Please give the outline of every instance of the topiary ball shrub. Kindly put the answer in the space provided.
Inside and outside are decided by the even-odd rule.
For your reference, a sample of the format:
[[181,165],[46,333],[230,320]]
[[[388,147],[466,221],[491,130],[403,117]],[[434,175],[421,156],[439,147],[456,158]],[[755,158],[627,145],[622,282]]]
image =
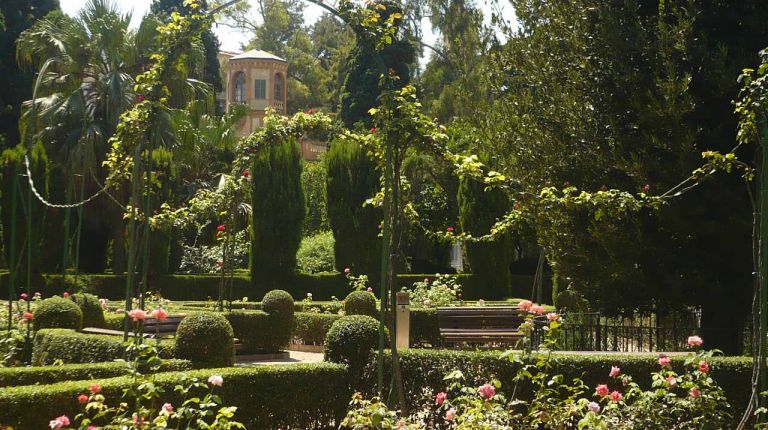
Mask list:
[[288,318],[293,319],[294,311],[294,299],[287,291],[281,290],[273,290],[266,293],[263,298],[261,304],[261,309],[265,312],[272,315],[277,315]]
[[176,350],[177,358],[188,359],[198,368],[224,367],[233,366],[235,359],[235,352],[233,328],[224,316],[216,313],[202,312],[188,314],[179,324],[176,335]]
[[78,330],[82,329],[83,313],[78,305],[71,300],[55,296],[44,300],[39,303],[33,314],[33,319],[36,330],[50,328],[64,328]]
[[377,309],[377,305],[375,297],[372,293],[365,291],[353,291],[344,299],[344,307],[346,315],[367,315],[375,318],[378,314]]
[[[341,318],[333,323],[325,338],[325,360],[337,363],[350,365],[350,373],[354,381],[358,377],[368,361],[372,350],[378,346],[379,340],[379,322],[370,316],[362,315],[349,315]],[[385,338],[387,333],[385,328]]]
[[82,312],[83,317],[82,322],[82,327],[105,327],[105,318],[103,310],[99,301],[98,297],[92,294],[84,293],[77,293],[70,296],[70,298],[74,303],[78,305]]

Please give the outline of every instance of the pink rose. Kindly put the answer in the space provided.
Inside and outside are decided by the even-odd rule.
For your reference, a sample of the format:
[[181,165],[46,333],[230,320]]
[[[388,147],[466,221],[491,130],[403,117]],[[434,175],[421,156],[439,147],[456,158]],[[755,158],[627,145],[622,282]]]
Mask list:
[[34,316],[31,312],[25,311],[23,314],[23,319],[28,322],[33,320]]
[[676,378],[672,376],[669,376],[665,378],[667,383],[671,386],[669,387],[675,387],[677,384],[677,380]]
[[604,397],[609,394],[609,389],[607,385],[605,384],[600,384],[598,385],[597,385],[595,394],[600,397]]
[[220,375],[213,375],[209,377],[208,382],[210,385],[215,386],[222,386],[223,384],[223,377]]
[[344,269],[344,273],[347,274],[349,274],[351,271],[352,270],[348,267]]
[[436,395],[435,400],[435,404],[442,406],[441,405],[447,400],[448,396],[446,392],[440,392]]
[[445,419],[447,421],[453,421],[455,418],[457,414],[456,408],[451,407],[447,412],[446,410]]
[[97,394],[101,392],[101,386],[98,384],[93,384],[89,386],[89,391],[93,394]]
[[21,293],[20,295],[20,299],[23,300],[27,300],[28,297],[27,293]]
[[710,369],[710,365],[705,361],[701,361],[698,365],[698,370],[703,373],[708,373]]
[[222,232],[224,232],[226,229],[225,225],[218,225],[217,230],[217,231]]
[[70,425],[70,421],[68,417],[66,415],[62,415],[62,416],[56,418],[56,419],[52,420],[49,422],[49,426],[51,429],[55,429],[57,430]]
[[520,310],[527,312],[530,310],[533,304],[531,301],[527,300],[523,300],[518,303],[517,308]]
[[590,402],[587,407],[589,411],[590,411],[597,414],[598,413],[599,413],[601,409],[599,404],[595,402]]
[[689,393],[692,398],[699,398],[701,394],[700,390],[698,388],[694,387],[690,389]]
[[545,312],[545,310],[543,306],[536,304],[535,304],[531,306],[530,311],[532,313],[536,315],[543,315]]
[[88,402],[89,398],[87,395],[83,394],[82,394],[77,397],[79,404],[85,404]]
[[671,362],[671,359],[665,354],[663,353],[659,355],[658,364],[663,367],[669,366]]
[[454,227],[449,226],[448,228],[447,226],[447,231],[450,233],[454,232]]
[[698,347],[703,345],[703,341],[701,337],[697,336],[691,336],[687,338],[687,343],[689,347]]
[[151,316],[152,314],[152,317],[159,321],[164,321],[168,318],[168,314],[164,309],[160,308],[152,311]]
[[610,395],[611,400],[615,402],[618,402],[622,400],[623,396],[619,391],[612,391]]
[[492,398],[495,394],[495,388],[491,385],[489,384],[485,384],[480,387],[479,387],[478,391],[485,400],[488,400]]
[[556,313],[548,313],[547,315],[547,319],[551,322],[559,321],[560,320],[560,316]]
[[167,413],[169,414],[173,412],[174,409],[171,403],[164,403],[161,409],[162,412]]
[[134,309],[130,311],[129,310],[128,314],[134,322],[138,322],[146,320],[147,314],[144,310],[140,309]]
[[618,377],[620,374],[620,368],[616,366],[612,366],[610,371],[609,373],[609,377],[614,378]]
[[63,294],[63,298],[69,298],[70,296],[70,294],[69,293],[65,291]]

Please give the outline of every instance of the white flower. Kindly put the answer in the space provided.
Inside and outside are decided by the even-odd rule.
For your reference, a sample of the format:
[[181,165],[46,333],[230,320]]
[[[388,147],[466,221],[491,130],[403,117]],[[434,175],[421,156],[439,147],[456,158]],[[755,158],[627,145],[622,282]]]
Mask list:
[[208,382],[210,385],[215,386],[222,386],[223,384],[223,377],[220,375],[213,375],[209,377]]

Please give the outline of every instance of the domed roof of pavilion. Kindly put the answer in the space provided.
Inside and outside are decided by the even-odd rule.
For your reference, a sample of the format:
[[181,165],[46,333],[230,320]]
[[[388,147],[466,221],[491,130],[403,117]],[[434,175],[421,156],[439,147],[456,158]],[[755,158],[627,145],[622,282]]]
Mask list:
[[256,49],[253,49],[234,56],[230,58],[230,61],[234,60],[255,59],[273,60],[283,62],[288,62],[284,59],[268,52]]

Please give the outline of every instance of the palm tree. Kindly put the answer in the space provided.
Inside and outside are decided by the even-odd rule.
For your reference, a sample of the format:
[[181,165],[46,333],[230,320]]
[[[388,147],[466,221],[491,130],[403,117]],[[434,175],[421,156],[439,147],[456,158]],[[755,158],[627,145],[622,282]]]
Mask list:
[[[70,182],[66,191],[73,199],[76,186],[80,196],[94,192],[107,175],[101,165],[109,149],[108,140],[115,132],[120,117],[140,96],[134,94],[134,77],[143,70],[154,47],[159,21],[146,16],[137,30],[130,29],[131,14],[122,14],[110,0],[90,0],[74,19],[59,12],[53,12],[22,33],[17,43],[17,58],[20,64],[32,67],[47,64],[37,93],[43,95],[36,100],[35,118],[31,118],[31,101],[25,104],[25,113],[21,122],[22,132],[38,130],[34,138],[44,141],[49,155],[61,167],[64,180],[53,183]],[[120,273],[125,267],[125,228],[122,209],[104,197],[95,211],[90,209],[87,217],[79,217],[90,237],[88,250],[82,254],[94,257],[85,260],[83,266],[87,271],[102,271],[108,239],[112,239],[113,270]],[[188,79],[180,72],[169,86],[176,98],[188,96],[194,91],[208,99],[212,93],[201,82]],[[156,146],[173,144],[173,130],[170,112],[165,112],[155,129]],[[191,72],[203,57],[199,46],[188,56]],[[126,187],[121,187],[113,197],[123,203],[127,200]],[[78,174],[77,185],[67,179]]]

